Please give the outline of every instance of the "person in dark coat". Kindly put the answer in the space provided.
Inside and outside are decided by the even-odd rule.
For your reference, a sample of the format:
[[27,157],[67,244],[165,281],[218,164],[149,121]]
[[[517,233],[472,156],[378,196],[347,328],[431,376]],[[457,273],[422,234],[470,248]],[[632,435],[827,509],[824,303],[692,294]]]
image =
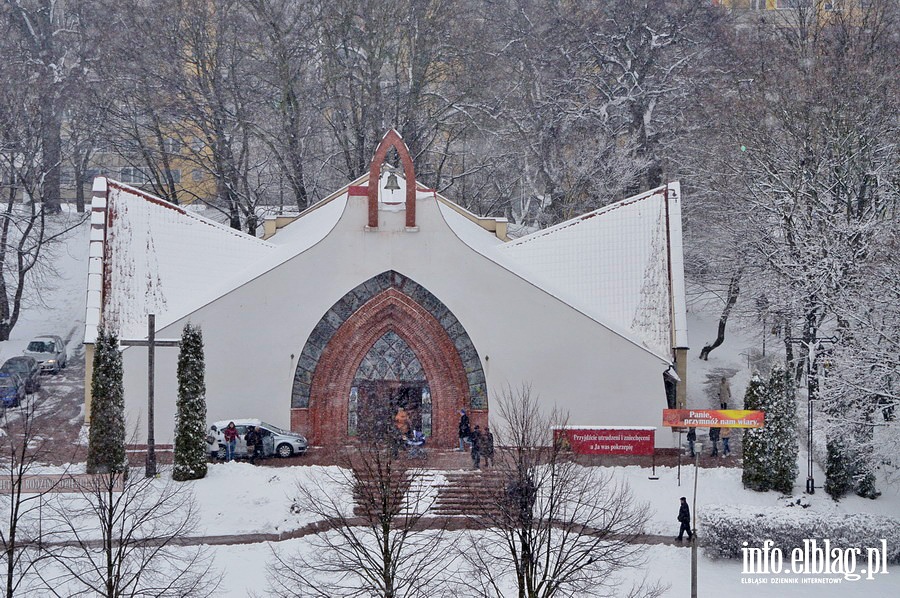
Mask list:
[[460,410],[460,418],[458,426],[459,443],[459,447],[458,451],[461,452],[465,451],[465,442],[469,440],[471,433],[469,418],[464,408]]
[[255,463],[257,456],[257,445],[262,443],[259,433],[256,428],[250,427],[246,433],[244,438],[247,448],[247,455],[251,463]]
[[695,450],[696,432],[695,428],[690,428],[687,434],[687,440],[689,444],[690,454],[692,458],[695,456]]
[[481,450],[484,461],[485,467],[492,466],[494,465],[494,439],[489,427],[486,426],[484,433],[482,436],[483,443],[482,444]]
[[679,542],[683,541],[683,535],[685,531],[687,532],[689,541],[691,541],[693,536],[690,526],[690,510],[685,497],[680,497],[680,507],[677,519],[681,524],[679,534],[676,539]]
[[470,436],[471,446],[471,456],[473,463],[473,469],[480,469],[481,453],[484,441],[480,430],[480,426],[476,425]]
[[712,449],[711,456],[716,457],[718,456],[718,442],[720,438],[720,428],[716,427],[711,427],[709,431],[709,438],[712,445]]
[[266,457],[264,449],[264,434],[261,428],[258,426],[254,428],[256,433],[255,444],[255,448],[254,453],[255,457],[259,459],[263,459]]

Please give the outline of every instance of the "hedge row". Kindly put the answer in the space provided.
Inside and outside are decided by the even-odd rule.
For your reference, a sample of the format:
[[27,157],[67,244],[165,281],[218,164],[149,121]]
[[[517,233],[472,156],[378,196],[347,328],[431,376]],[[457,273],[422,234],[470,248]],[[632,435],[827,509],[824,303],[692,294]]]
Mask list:
[[795,548],[802,548],[804,539],[829,540],[832,547],[867,547],[880,548],[882,539],[887,541],[888,561],[894,563],[900,562],[900,520],[889,517],[863,514],[824,513],[804,510],[799,506],[794,508],[780,507],[770,508],[746,507],[738,508],[714,505],[705,508],[700,514],[700,537],[706,553],[712,558],[742,558],[741,550],[745,541],[749,547],[762,547],[764,540],[770,540],[785,553]]

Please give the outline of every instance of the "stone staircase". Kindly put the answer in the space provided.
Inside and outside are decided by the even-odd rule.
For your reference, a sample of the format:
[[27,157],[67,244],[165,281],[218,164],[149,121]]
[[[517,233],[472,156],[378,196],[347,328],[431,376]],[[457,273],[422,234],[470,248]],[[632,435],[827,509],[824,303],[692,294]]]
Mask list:
[[[391,485],[397,501],[402,501],[400,508],[401,513],[424,510],[430,505],[427,515],[440,517],[487,516],[492,514],[491,505],[496,505],[497,494],[503,492],[506,484],[504,476],[498,471],[489,469],[473,470],[469,453],[451,451],[430,451],[425,459],[411,459],[402,463],[412,471],[405,475],[398,471],[392,478]],[[359,485],[354,494],[354,515],[361,517],[367,517],[366,503],[378,499],[380,492],[377,479],[364,479],[359,480]]]
[[462,472],[448,472],[444,475],[446,483],[439,486],[437,500],[432,510],[435,515],[442,516],[465,516],[484,517],[500,515],[496,507],[498,496],[504,491],[506,483],[505,477],[497,471],[489,470],[473,470]]

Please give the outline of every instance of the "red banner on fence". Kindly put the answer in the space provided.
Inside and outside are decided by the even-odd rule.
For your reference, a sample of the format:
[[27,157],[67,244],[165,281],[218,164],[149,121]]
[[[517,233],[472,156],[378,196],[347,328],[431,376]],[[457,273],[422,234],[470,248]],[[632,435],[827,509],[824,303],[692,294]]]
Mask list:
[[118,475],[113,478],[99,474],[46,474],[42,475],[23,475],[20,481],[7,475],[0,478],[0,494],[8,494],[13,492],[19,482],[23,493],[29,494],[52,493],[86,493],[90,494],[100,489],[105,490],[111,485],[112,492],[122,492],[124,484],[122,476]]
[[764,412],[753,410],[713,410],[663,409],[663,426],[674,427],[698,427],[759,428],[764,426]]
[[567,443],[571,450],[577,454],[604,455],[653,455],[655,440],[655,428],[635,427],[569,427],[554,429],[555,439]]

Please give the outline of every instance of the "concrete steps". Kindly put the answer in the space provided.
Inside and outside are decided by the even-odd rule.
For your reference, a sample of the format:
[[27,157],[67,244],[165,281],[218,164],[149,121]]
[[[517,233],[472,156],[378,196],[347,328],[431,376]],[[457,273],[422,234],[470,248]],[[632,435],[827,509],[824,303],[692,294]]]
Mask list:
[[486,516],[499,514],[497,507],[498,499],[505,493],[506,479],[500,472],[489,470],[474,470],[467,472],[449,472],[445,475],[446,483],[439,487],[436,503],[432,511],[435,515],[446,516]]

